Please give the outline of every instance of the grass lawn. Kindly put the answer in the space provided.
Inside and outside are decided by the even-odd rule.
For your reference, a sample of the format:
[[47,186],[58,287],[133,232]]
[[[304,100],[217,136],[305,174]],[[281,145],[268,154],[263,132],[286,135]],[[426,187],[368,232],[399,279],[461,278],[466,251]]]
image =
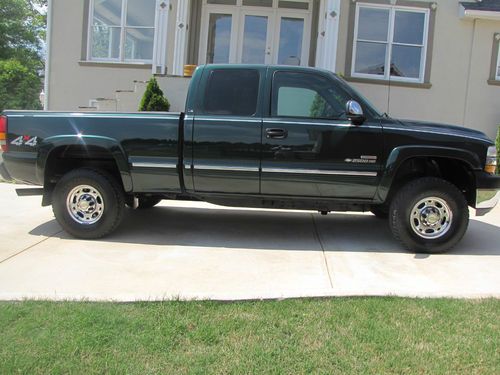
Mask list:
[[0,303],[0,374],[77,374],[118,373],[122,374],[225,373],[326,373],[369,373],[500,374],[500,300],[493,299],[477,301],[438,299],[370,298],[337,298],[231,303],[201,302],[173,302],[124,304],[73,302],[56,303],[38,302]]

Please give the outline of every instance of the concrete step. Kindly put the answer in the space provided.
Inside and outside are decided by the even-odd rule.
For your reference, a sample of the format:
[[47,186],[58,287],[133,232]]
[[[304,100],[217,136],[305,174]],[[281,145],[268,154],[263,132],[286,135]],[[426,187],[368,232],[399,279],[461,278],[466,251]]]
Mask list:
[[117,102],[116,98],[96,98],[91,100],[91,106],[96,106],[98,111],[109,111],[116,112],[117,110]]

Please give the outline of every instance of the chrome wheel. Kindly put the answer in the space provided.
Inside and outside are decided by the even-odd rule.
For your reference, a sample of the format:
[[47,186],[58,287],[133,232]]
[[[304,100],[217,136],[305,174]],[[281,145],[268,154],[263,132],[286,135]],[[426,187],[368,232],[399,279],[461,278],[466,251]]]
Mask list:
[[449,230],[451,226],[453,218],[453,214],[449,206],[445,200],[437,197],[428,197],[421,200],[414,205],[410,214],[410,222],[412,230],[420,237],[427,239],[436,239],[445,235]]
[[101,193],[93,187],[89,185],[79,185],[70,191],[68,195],[66,204],[68,212],[73,220],[80,224],[89,225],[93,224],[100,220],[104,212],[104,202]]

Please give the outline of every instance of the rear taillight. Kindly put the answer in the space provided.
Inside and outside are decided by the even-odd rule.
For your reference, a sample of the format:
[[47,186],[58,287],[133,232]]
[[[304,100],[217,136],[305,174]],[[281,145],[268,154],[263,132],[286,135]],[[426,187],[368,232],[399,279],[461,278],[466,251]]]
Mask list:
[[1,152],[7,152],[8,145],[7,144],[7,117],[5,116],[0,116],[0,144]]

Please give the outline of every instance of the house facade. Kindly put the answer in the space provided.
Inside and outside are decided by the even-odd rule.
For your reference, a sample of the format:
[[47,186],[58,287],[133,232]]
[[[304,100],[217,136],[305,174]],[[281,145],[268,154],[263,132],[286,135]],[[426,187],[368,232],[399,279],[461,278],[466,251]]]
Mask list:
[[500,122],[500,0],[467,1],[449,0],[422,1],[410,0],[49,0],[48,19],[45,106],[48,110],[84,111],[89,110],[136,111],[148,78],[155,75],[171,104],[171,111],[182,111],[190,78],[184,76],[184,66],[209,63],[252,63],[312,66],[330,70],[341,75],[379,108],[392,116],[458,124],[483,131],[493,138]]

